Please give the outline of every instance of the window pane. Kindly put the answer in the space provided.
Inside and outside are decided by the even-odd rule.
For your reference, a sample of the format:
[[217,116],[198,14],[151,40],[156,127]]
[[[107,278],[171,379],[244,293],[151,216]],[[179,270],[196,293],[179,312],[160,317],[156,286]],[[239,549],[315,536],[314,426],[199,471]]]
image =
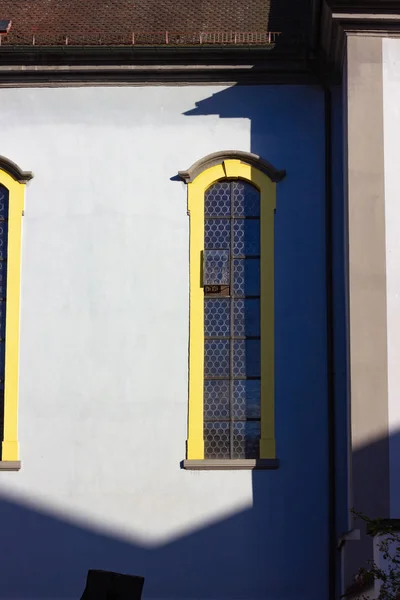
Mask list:
[[234,295],[258,296],[260,292],[260,259],[233,259],[233,291]]
[[4,186],[0,186],[0,219],[7,219],[8,217],[8,191]]
[[217,182],[205,192],[205,216],[219,216],[230,215],[231,205],[231,183],[226,181],[224,182]]
[[6,287],[7,267],[7,262],[5,261],[0,261],[0,299],[5,298],[6,296]]
[[0,378],[1,379],[4,381],[4,374],[5,354],[5,340],[1,340],[3,341],[0,341],[0,363],[1,367]]
[[233,323],[234,325],[233,336],[243,336],[252,337],[260,335],[260,301],[257,299],[236,299],[232,301],[233,303]]
[[260,421],[252,422],[233,422],[233,454],[232,458],[240,459],[247,458],[259,458]]
[[260,340],[235,340],[233,343],[233,375],[235,378],[240,377],[260,377]]
[[220,419],[229,419],[230,415],[230,380],[205,380],[204,385],[204,416],[205,420],[210,420],[212,421]]
[[214,337],[230,337],[230,299],[207,298],[205,299],[204,314],[204,326],[205,330],[204,332],[205,336]]
[[6,325],[6,298],[7,276],[7,259],[6,261],[8,242],[8,223],[9,191],[4,187],[0,185],[0,339],[4,341],[1,342],[0,371],[0,379],[4,381],[5,356],[4,354],[5,346],[4,342],[6,333],[5,329]]
[[[205,231],[203,261],[203,286],[215,286],[205,290],[204,305],[204,428],[205,457],[213,459],[244,458],[256,458],[259,454],[260,418],[260,339],[260,268],[260,195],[258,190],[247,182],[235,180],[218,182],[209,188],[205,195]],[[231,339],[240,337],[245,339]]]
[[230,281],[230,261],[229,250],[204,250],[203,281],[204,285],[229,285]]
[[223,248],[230,249],[230,226],[231,221],[228,219],[205,219],[205,234],[204,247],[207,249],[219,249]]
[[205,377],[229,377],[230,373],[229,365],[230,359],[230,344],[229,340],[205,340],[204,346],[205,348],[204,373]]
[[[6,300],[4,300],[6,299],[0,300],[0,339],[3,340],[5,339],[6,315]],[[1,377],[1,369],[0,371],[0,379]]]
[[8,238],[7,234],[8,230],[8,219],[7,221],[3,220],[2,221],[0,216],[0,258],[4,258],[3,259],[7,257],[7,252]]
[[230,459],[230,422],[204,422],[204,436],[205,458],[216,459]]
[[233,184],[233,208],[235,216],[260,216],[260,195],[258,190],[252,185],[246,182],[240,181],[235,181]]
[[0,259],[4,259],[7,255],[8,237],[8,190],[4,187],[0,185]]
[[260,227],[258,219],[239,219],[241,220],[234,219],[233,224],[233,253],[235,256],[240,255],[260,255]]
[[251,418],[260,419],[260,380],[237,380],[233,382],[233,391],[232,414],[233,419],[240,420],[246,420],[246,418]]

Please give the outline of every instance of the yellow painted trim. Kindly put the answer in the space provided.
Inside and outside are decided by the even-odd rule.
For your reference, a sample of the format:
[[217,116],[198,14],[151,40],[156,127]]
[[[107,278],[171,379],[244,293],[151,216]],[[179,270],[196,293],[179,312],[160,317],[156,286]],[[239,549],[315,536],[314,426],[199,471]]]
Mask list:
[[8,242],[6,304],[5,355],[5,381],[4,404],[4,432],[2,444],[2,461],[19,461],[18,438],[18,381],[19,347],[20,292],[21,239],[22,217],[24,206],[24,198],[25,184],[18,182],[0,168],[0,184],[7,188],[9,193]]
[[256,186],[260,190],[261,213],[260,221],[261,235],[261,425],[260,458],[276,458],[274,423],[274,212],[276,204],[276,184],[259,170],[239,160],[229,159],[200,173],[188,186],[188,210],[190,218],[190,291],[189,400],[187,460],[204,460],[203,410],[204,406],[203,392],[204,358],[204,296],[201,278],[202,274],[202,253],[204,249],[204,195],[206,190],[217,181],[227,178],[236,178],[245,180]]

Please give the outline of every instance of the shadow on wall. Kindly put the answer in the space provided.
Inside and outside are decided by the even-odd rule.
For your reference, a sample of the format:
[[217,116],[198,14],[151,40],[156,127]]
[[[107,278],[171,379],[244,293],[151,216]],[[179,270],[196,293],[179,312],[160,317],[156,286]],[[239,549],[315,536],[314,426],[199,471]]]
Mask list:
[[[279,439],[287,439],[290,429],[297,429],[290,434],[298,438],[298,450],[310,468],[314,468],[315,452],[323,463],[323,470],[327,469],[327,385],[325,244],[325,159],[324,96],[321,88],[310,86],[259,86],[255,88],[243,86],[233,86],[197,103],[195,108],[185,113],[190,119],[202,115],[217,115],[222,119],[237,118],[249,119],[251,126],[250,150],[280,169],[286,169],[287,175],[277,186],[277,206],[275,218],[275,370],[277,434],[279,457],[284,460],[289,457]],[[296,428],[298,421],[303,422],[303,410],[306,405],[309,424],[313,423],[311,439]],[[327,487],[318,490],[322,504],[327,502]],[[215,148],[215,150],[249,150],[246,148]]]
[[[278,421],[291,413],[296,420],[296,411],[301,403],[307,402],[311,414],[314,402],[326,405],[326,334],[325,245],[325,172],[324,97],[321,88],[309,86],[262,86],[255,88],[233,86],[197,103],[196,108],[187,112],[187,116],[194,118],[198,115],[217,115],[221,118],[245,118],[250,120],[251,126],[250,150],[280,169],[286,169],[287,175],[277,186],[277,208],[275,218],[275,336],[276,370],[275,375]],[[325,415],[317,410],[320,435],[316,432],[315,445],[322,449],[325,443],[326,425]],[[232,148],[216,148],[215,150],[227,150]]]
[[[358,449],[353,453],[352,468],[352,504],[350,508],[373,519],[397,517],[400,513],[400,433],[395,433],[388,437],[383,437]],[[362,566],[367,566],[369,561],[373,560],[373,541],[371,536],[366,535],[366,526],[363,520],[355,516],[353,527],[361,530],[361,541],[347,541],[345,552],[345,570],[344,574],[346,585],[350,584],[355,573]]]
[[[88,568],[106,569],[146,576],[144,598],[253,599],[318,600],[328,597],[328,484],[325,238],[324,96],[318,87],[261,86],[256,88],[230,87],[202,101],[186,116],[217,115],[221,118],[242,118],[251,120],[251,151],[260,155],[278,168],[286,168],[287,176],[277,187],[277,206],[275,225],[276,436],[281,467],[276,471],[253,472],[253,507],[158,547],[144,547],[132,540],[127,542],[37,510],[28,504],[19,504],[4,497],[0,502],[1,549],[0,554],[0,598],[80,598]],[[182,472],[182,477],[207,477],[211,474]],[[163,467],[158,456],[157,470]],[[157,471],[147,476],[157,478]]]
[[[331,221],[332,249],[331,299],[333,306],[333,378],[336,430],[333,448],[328,448],[328,425],[327,398],[327,344],[326,203],[326,137],[325,93],[320,86],[259,86],[255,88],[233,86],[197,103],[195,108],[185,113],[189,117],[216,115],[223,119],[247,118],[251,125],[250,150],[288,174],[277,186],[277,208],[275,218],[275,360],[276,416],[278,455],[288,466],[293,459],[283,441],[293,436],[297,439],[296,452],[303,452],[308,469],[318,478],[321,466],[324,471],[321,485],[308,485],[305,478],[301,496],[306,505],[314,493],[318,496],[318,516],[327,515],[328,497],[327,475],[328,467],[328,452],[334,452],[336,465],[336,537],[347,530],[348,518],[347,493],[347,334],[346,311],[346,236],[343,167],[343,129],[342,94],[340,86],[331,90],[331,183],[332,205]],[[308,534],[307,548],[315,556],[325,544],[327,534],[325,522],[318,530]],[[315,582],[322,590],[326,574],[324,570]],[[303,470],[296,474],[282,472],[282,478],[297,478]],[[307,422],[302,436],[301,425],[294,431],[293,424]],[[326,545],[322,551],[327,559],[328,551]],[[292,535],[298,535],[295,523]]]
[[[253,472],[254,503],[252,508],[160,547],[148,548],[91,530],[32,507],[2,497],[0,501],[1,561],[0,598],[79,598],[84,588],[86,573],[89,568],[105,569],[146,576],[144,598],[229,598],[310,599],[321,600],[321,579],[317,569],[324,568],[325,558],[314,554],[316,529],[322,535],[318,516],[320,499],[308,497],[307,489],[301,487],[301,473],[297,478],[289,464],[284,464],[280,472]],[[360,449],[354,459],[364,462],[366,479],[381,444],[387,447],[388,439]],[[290,469],[293,484],[297,480],[297,490],[288,495],[284,471]],[[356,567],[360,566],[359,542],[350,542],[357,560]],[[375,483],[370,480],[370,492],[379,496],[379,481]],[[247,582],[252,595],[244,596],[243,581]],[[254,558],[250,569],[244,558],[249,553]],[[271,502],[270,485],[274,486],[276,502]],[[359,508],[366,511],[370,500],[366,498]],[[297,465],[295,449],[291,447],[293,462]],[[400,434],[395,434],[393,442],[398,446]],[[319,548],[323,550],[326,542],[325,538]],[[265,532],[274,532],[273,538]]]
[[[75,524],[33,508],[4,498],[0,499],[1,563],[0,598],[79,598],[83,591],[87,569],[94,568],[146,576],[144,598],[262,598],[321,599],[321,592],[314,578],[315,589],[307,589],[308,574],[316,567],[324,569],[324,557],[312,556],[309,539],[313,531],[321,526],[318,517],[318,503],[316,499],[304,505],[298,480],[297,496],[301,511],[292,506],[293,498],[285,495],[288,491],[280,488],[279,476],[272,472],[256,472],[254,476],[254,504],[252,508],[167,544],[152,548],[145,548],[133,542],[129,543]],[[279,493],[275,497],[280,499],[279,504],[272,501],[268,492],[272,482]],[[294,530],[293,514],[296,514],[297,525]],[[248,564],[247,556],[252,556],[252,565]],[[297,534],[291,539],[293,530]]]
[[[254,88],[233,86],[197,103],[196,107],[184,114],[190,117],[202,115],[217,115],[222,119],[239,118],[249,119],[251,127],[250,150],[287,173],[286,178],[277,185],[277,208],[275,218],[275,372],[277,424],[283,424],[289,413],[296,419],[296,410],[300,403],[306,402],[311,420],[317,399],[319,409],[326,404],[326,277],[325,263],[326,257],[325,120],[326,116],[324,91],[318,86],[258,86]],[[336,464],[336,518],[337,536],[347,529],[348,518],[347,495],[347,414],[348,408],[346,290],[347,231],[343,165],[343,102],[341,85],[331,89],[331,177],[332,211],[331,215],[333,263],[332,267],[333,349],[334,397],[336,416],[335,460]],[[310,441],[310,454],[318,450],[323,442],[314,431],[315,439]],[[328,435],[320,412],[318,426],[323,436]],[[275,8],[279,17],[279,6]]]

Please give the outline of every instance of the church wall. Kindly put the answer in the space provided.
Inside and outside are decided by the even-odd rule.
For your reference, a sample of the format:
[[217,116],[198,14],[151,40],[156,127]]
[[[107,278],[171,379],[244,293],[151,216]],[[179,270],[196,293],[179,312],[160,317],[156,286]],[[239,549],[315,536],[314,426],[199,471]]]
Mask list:
[[[258,599],[319,600],[327,597],[328,556],[326,355],[324,99],[321,88],[278,86],[240,87],[205,86],[159,87],[1,88],[0,93],[1,153],[35,175],[27,188],[23,233],[19,432],[22,469],[17,473],[0,473],[0,599],[79,598],[88,568],[101,568],[145,575],[144,599]],[[174,176],[208,153],[232,149],[255,152],[288,175],[277,187],[275,226],[275,280],[276,440],[280,468],[275,471],[188,471],[181,469],[187,435],[188,372],[188,289],[189,247],[186,185]]]

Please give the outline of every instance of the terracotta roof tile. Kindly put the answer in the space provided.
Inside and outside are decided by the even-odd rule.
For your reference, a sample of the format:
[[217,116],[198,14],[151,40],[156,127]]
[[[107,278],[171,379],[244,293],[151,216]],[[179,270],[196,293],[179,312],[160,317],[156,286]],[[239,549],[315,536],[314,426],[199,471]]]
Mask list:
[[[165,43],[166,32],[173,36],[181,33],[181,38],[175,38],[182,43],[193,43],[201,32],[214,33],[214,38],[210,37],[208,41],[223,42],[222,32],[229,33],[233,32],[251,34],[267,32],[269,15],[269,0],[180,0],[113,0],[0,0],[0,17],[6,19],[12,19],[12,27],[10,33],[2,38],[2,44],[11,45],[65,45],[131,44],[135,33],[135,43],[149,43],[160,44]],[[261,40],[248,35],[242,42],[265,41],[265,37]]]

